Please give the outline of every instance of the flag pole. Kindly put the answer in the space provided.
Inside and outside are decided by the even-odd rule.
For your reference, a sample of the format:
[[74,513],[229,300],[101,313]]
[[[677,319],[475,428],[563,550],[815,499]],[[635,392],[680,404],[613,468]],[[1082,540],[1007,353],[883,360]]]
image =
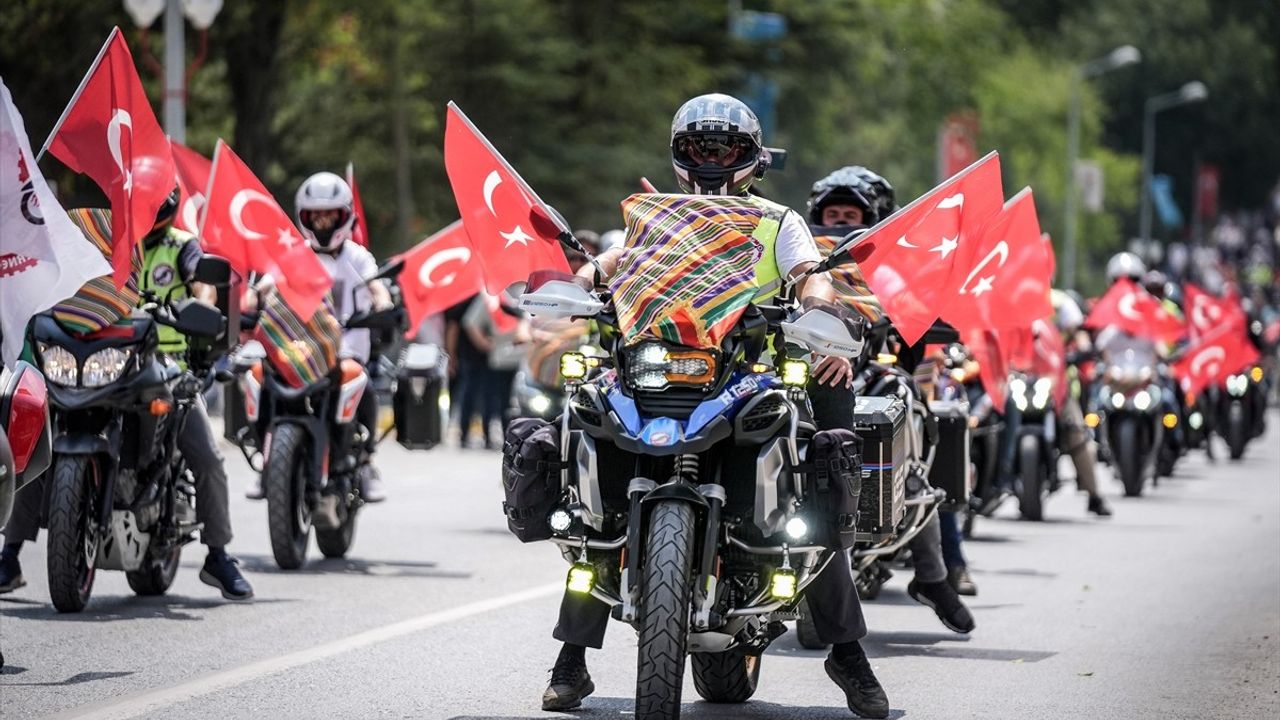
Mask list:
[[45,142],[36,157],[36,162],[39,163],[61,126],[79,98],[91,77],[99,66],[109,46],[120,32],[119,27],[115,26],[102,46],[90,67],[82,79],[78,87],[51,131]]
[[205,190],[205,200],[204,205],[201,209],[199,221],[199,228],[196,235],[202,246],[204,237],[203,233],[206,224],[209,206],[209,202],[216,174],[219,159],[226,144],[220,137],[215,147],[209,175]]

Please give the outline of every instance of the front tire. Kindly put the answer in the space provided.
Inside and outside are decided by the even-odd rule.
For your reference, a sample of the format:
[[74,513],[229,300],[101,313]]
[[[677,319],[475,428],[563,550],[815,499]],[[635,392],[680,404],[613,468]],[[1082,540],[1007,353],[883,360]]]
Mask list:
[[692,655],[692,667],[695,689],[704,700],[713,703],[744,703],[756,692],[762,657],[731,650],[719,653],[696,653]]
[[647,555],[643,573],[642,618],[638,644],[638,668],[635,709],[636,720],[674,720],[679,717],[686,651],[692,587],[691,566],[695,515],[691,506],[683,502],[667,501],[658,503],[651,514],[645,546]]
[[126,578],[131,589],[140,596],[157,596],[164,595],[171,586],[175,578],[179,567],[181,554],[181,545],[173,547],[164,557],[153,557],[150,552],[139,570],[126,572]]
[[1132,417],[1119,418],[1116,430],[1116,441],[1114,449],[1116,468],[1118,469],[1126,497],[1138,497],[1142,494],[1144,483],[1143,471],[1144,463],[1139,448],[1139,426],[1137,420]]
[[818,634],[812,615],[807,598],[801,600],[798,607],[799,617],[796,622],[797,640],[803,648],[811,650],[823,650],[828,646],[822,641]]
[[1239,460],[1243,456],[1248,438],[1248,431],[1246,427],[1244,408],[1242,402],[1233,402],[1229,404],[1227,426],[1227,441],[1231,460]]
[[354,539],[356,523],[356,514],[355,510],[347,509],[345,518],[338,528],[330,529],[324,529],[316,528],[316,537],[317,545],[325,558],[335,559],[345,557]]
[[1018,458],[1020,475],[1019,505],[1022,518],[1031,521],[1043,521],[1043,479],[1041,451],[1039,439],[1032,435],[1023,435],[1019,441],[1019,454]]
[[49,501],[47,564],[49,589],[52,603],[59,612],[69,613],[82,611],[90,598],[95,577],[98,546],[95,528],[96,519],[94,490],[98,487],[98,467],[92,458],[80,455],[63,455],[56,458]]
[[297,425],[284,424],[277,426],[272,436],[268,457],[262,473],[268,508],[269,531],[273,555],[279,567],[286,570],[297,569],[304,565],[311,526],[311,514],[306,498],[308,466],[308,450],[305,431]]

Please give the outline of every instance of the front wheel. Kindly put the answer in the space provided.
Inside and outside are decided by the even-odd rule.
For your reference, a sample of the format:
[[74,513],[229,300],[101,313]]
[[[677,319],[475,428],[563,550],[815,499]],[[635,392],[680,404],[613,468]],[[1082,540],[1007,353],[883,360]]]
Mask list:
[[638,643],[638,669],[635,708],[636,720],[674,720],[679,717],[686,651],[692,587],[691,569],[694,526],[693,507],[681,502],[667,501],[658,503],[651,514],[645,545],[647,556],[643,572],[642,617]]
[[306,498],[307,478],[309,469],[306,433],[300,426],[283,423],[275,429],[262,475],[268,506],[269,533],[274,557],[279,567],[286,570],[297,569],[304,565],[311,526],[311,513]]
[[1248,431],[1246,427],[1243,403],[1238,401],[1234,401],[1229,404],[1227,424],[1227,441],[1231,460],[1238,460],[1242,458],[1248,438]]
[[49,500],[47,566],[49,589],[52,603],[60,613],[81,612],[90,598],[96,572],[97,541],[94,492],[98,486],[98,466],[92,458],[80,455],[63,455],[56,458]]
[[696,653],[692,655],[692,667],[695,689],[702,698],[711,703],[744,703],[756,692],[760,671],[761,657],[731,650],[719,653]]
[[126,578],[130,587],[140,596],[157,596],[165,594],[174,581],[180,563],[181,551],[181,546],[177,545],[160,557],[156,557],[150,551],[139,570],[126,572]]
[[1115,448],[1113,448],[1117,467],[1124,487],[1125,497],[1138,497],[1142,494],[1144,483],[1143,475],[1145,463],[1140,450],[1139,427],[1138,419],[1132,417],[1124,417],[1117,420]]
[[1019,453],[1018,457],[1020,482],[1019,495],[1020,513],[1023,519],[1034,521],[1043,521],[1043,488],[1044,474],[1042,466],[1040,440],[1033,435],[1023,435],[1019,441]]
[[316,528],[316,538],[317,544],[324,558],[344,558],[353,542],[356,524],[356,510],[348,509],[342,522],[337,528],[327,529]]
[[822,640],[818,633],[807,598],[801,600],[798,607],[799,615],[796,624],[797,640],[803,648],[811,650],[823,650],[828,646]]

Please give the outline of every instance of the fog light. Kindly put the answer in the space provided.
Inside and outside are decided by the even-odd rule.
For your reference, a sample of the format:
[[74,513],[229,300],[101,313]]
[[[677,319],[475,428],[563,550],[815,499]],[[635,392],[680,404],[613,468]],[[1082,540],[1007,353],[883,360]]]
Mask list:
[[1261,383],[1264,376],[1263,369],[1258,366],[1254,366],[1250,371],[1250,376],[1255,383]]
[[1138,410],[1143,411],[1147,410],[1152,405],[1152,398],[1151,394],[1144,390],[1138,392],[1134,397],[1134,405]]
[[809,531],[808,525],[803,518],[797,517],[793,517],[785,524],[785,531],[792,540],[797,541],[804,539],[807,535]]
[[771,594],[775,599],[784,600],[791,600],[796,596],[797,590],[797,579],[794,571],[787,568],[781,568],[774,571],[771,579],[770,588]]
[[545,395],[539,394],[529,398],[529,408],[536,414],[541,415],[547,412],[551,404],[551,400]]
[[876,363],[884,365],[891,365],[896,364],[898,359],[897,355],[890,353],[879,353],[876,358]]
[[585,562],[579,561],[572,566],[569,571],[567,581],[567,589],[571,592],[582,594],[589,594],[594,586],[595,568],[590,564]]
[[1178,423],[1178,418],[1176,414],[1170,413],[1166,413],[1163,417],[1163,424],[1166,429],[1172,429],[1176,427]]
[[807,385],[809,377],[809,364],[803,360],[788,358],[782,361],[780,368],[780,374],[783,384],[792,387],[803,387]]
[[1203,416],[1198,412],[1193,412],[1189,417],[1189,426],[1195,430],[1199,430],[1203,425]]
[[752,373],[764,373],[768,372],[770,368],[767,364],[761,363],[752,363],[749,368]]
[[588,367],[585,355],[575,352],[566,352],[560,356],[560,374],[566,380],[580,380],[586,377]]
[[568,531],[572,524],[573,517],[569,512],[561,508],[553,511],[548,518],[548,522],[551,529],[557,533],[564,533]]
[[1084,420],[1086,425],[1090,428],[1097,428],[1100,424],[1100,416],[1096,413],[1090,412],[1085,415]]

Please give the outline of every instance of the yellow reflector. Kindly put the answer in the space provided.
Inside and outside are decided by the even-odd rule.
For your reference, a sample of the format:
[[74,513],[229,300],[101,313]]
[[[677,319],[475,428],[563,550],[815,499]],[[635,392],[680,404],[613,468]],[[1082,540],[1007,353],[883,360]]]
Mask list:
[[788,358],[782,361],[780,368],[780,376],[784,385],[795,387],[802,387],[806,386],[809,378],[809,364],[803,360]]
[[1263,379],[1264,375],[1262,368],[1258,366],[1254,366],[1250,372],[1250,376],[1254,382],[1261,383]]
[[1100,422],[1100,417],[1095,413],[1089,412],[1091,413],[1086,414],[1084,419],[1087,426],[1091,428],[1095,428],[1099,426]]
[[775,599],[786,600],[792,599],[796,596],[797,588],[797,579],[795,574],[791,569],[777,569],[772,576],[771,581],[771,594]]
[[1163,424],[1165,428],[1172,429],[1176,427],[1178,423],[1178,418],[1176,414],[1170,413],[1166,413],[1163,417]]
[[595,571],[593,566],[588,563],[578,562],[571,567],[568,574],[567,583],[567,589],[571,592],[582,594],[590,593],[594,585],[594,579]]
[[585,356],[581,353],[573,352],[566,352],[560,356],[560,373],[563,378],[567,380],[579,380],[586,377],[588,367]]
[[889,353],[879,353],[875,361],[880,364],[889,365],[896,364],[898,358],[895,354]]

